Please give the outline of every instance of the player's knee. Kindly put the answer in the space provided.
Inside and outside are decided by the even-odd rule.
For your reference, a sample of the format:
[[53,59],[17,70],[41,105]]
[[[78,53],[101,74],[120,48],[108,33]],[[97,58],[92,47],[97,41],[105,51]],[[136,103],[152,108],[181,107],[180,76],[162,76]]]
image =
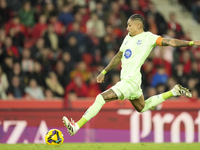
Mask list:
[[100,94],[98,94],[96,98],[95,102],[97,102],[103,105],[105,104],[105,101],[102,95]]
[[145,105],[139,105],[141,106],[136,109],[139,113],[143,113],[143,108],[144,110]]

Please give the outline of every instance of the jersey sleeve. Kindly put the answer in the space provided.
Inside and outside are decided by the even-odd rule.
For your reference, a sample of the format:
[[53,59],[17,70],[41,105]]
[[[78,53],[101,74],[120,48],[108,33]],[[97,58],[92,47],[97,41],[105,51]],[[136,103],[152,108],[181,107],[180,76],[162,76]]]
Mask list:
[[163,38],[161,36],[154,34],[153,35],[150,31],[149,33],[149,40],[150,42],[153,46],[160,45],[161,47],[161,43]]
[[120,47],[119,51],[123,52],[125,48],[125,44],[127,41],[127,36],[126,36],[123,41]]

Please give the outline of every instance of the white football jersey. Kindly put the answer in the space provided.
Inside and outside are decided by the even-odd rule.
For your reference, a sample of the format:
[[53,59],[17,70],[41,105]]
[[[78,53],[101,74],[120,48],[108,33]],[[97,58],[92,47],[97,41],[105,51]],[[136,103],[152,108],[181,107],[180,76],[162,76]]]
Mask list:
[[141,67],[151,51],[156,44],[156,41],[159,36],[151,33],[152,32],[144,32],[142,33],[132,37],[128,34],[125,38],[120,48],[120,51],[123,52],[123,55],[121,60],[122,64],[121,75],[121,79],[131,79],[139,85],[141,85],[141,75],[140,71]]

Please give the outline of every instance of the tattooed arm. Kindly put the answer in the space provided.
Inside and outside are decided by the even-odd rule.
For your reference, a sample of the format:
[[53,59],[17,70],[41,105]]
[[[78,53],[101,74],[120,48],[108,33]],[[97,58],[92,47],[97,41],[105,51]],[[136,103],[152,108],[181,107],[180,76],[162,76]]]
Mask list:
[[[114,68],[115,67],[120,63],[122,56],[123,52],[119,51],[112,59],[110,62],[104,70],[107,72]],[[104,80],[105,75],[101,73],[97,76],[97,83],[101,83],[105,81]]]
[[[190,46],[189,43],[189,41],[180,40],[176,39],[163,39],[161,43],[163,47],[164,46],[181,47],[185,47]],[[199,46],[200,46],[200,41],[194,41],[194,45]]]
[[107,72],[114,68],[115,67],[120,63],[122,56],[123,52],[119,51],[112,59],[105,69],[106,72],[107,70]]

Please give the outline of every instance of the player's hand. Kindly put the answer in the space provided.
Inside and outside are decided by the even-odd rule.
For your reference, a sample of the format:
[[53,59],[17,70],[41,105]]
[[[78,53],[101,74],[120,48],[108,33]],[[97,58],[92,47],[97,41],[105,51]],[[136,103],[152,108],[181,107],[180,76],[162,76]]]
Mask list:
[[97,83],[101,83],[104,82],[105,75],[101,73],[97,76]]
[[200,40],[196,41],[194,41],[194,45],[196,46],[200,46]]

